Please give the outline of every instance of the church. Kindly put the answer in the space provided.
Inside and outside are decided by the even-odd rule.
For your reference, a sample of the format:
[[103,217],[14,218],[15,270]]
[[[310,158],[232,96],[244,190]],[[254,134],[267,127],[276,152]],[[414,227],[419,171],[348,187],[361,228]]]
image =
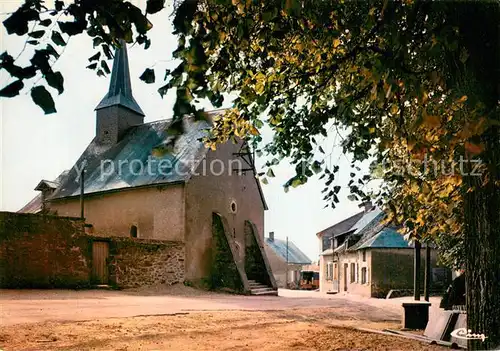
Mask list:
[[215,151],[207,149],[201,140],[209,130],[211,118],[222,111],[207,112],[207,121],[196,121],[187,115],[183,120],[183,133],[175,138],[168,133],[170,119],[144,123],[144,114],[133,96],[126,48],[125,44],[116,49],[108,93],[96,107],[96,134],[72,168],[64,172],[55,180],[41,180],[35,189],[41,193],[18,212],[84,218],[85,233],[93,238],[92,276],[100,284],[109,284],[109,240],[129,240],[139,242],[173,242],[183,244],[183,282],[211,281],[212,286],[224,288],[230,279],[229,287],[245,293],[276,294],[276,285],[264,248],[264,212],[267,207],[259,181],[256,177],[252,156],[244,142],[220,144]]

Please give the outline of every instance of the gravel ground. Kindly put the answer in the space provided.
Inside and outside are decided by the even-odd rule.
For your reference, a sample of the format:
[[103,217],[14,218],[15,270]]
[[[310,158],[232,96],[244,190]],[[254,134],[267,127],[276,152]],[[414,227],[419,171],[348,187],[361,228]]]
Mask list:
[[[212,293],[178,285],[116,291],[108,290],[0,290],[0,351],[27,350],[265,350],[437,350],[441,348],[402,338],[361,331],[355,328],[384,329],[400,329],[402,299],[389,300],[364,298],[353,295],[328,295],[317,292],[280,290],[280,296],[260,297]],[[431,301],[435,307],[439,300]]]
[[296,309],[289,311],[240,311],[202,312],[164,316],[156,316],[121,318],[112,318],[81,322],[48,322],[5,327],[0,333],[0,346],[4,351],[20,350],[236,350],[240,351],[261,350],[440,350],[443,348],[423,344],[417,341],[359,331],[352,327],[362,326],[366,328],[379,329],[396,327],[398,323],[384,322],[375,322],[368,320],[351,319],[347,316],[339,316],[334,312],[327,310]]

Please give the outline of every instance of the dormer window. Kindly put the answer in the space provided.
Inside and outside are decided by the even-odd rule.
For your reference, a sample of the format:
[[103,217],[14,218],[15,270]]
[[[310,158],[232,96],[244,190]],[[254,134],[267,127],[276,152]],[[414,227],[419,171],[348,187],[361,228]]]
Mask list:
[[45,180],[41,180],[34,190],[42,192],[41,193],[41,208],[42,212],[46,210],[46,202],[48,198],[52,195],[59,185],[57,182],[49,181]]

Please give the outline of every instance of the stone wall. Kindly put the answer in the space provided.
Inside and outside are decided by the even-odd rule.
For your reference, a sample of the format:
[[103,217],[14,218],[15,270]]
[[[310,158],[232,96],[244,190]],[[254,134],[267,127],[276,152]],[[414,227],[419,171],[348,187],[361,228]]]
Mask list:
[[[409,248],[407,249],[376,249],[372,250],[372,283],[371,285],[373,297],[385,297],[391,289],[413,289],[414,271],[414,249]],[[420,286],[423,292],[424,282],[425,258],[425,250],[423,247],[421,251],[420,274]],[[437,254],[436,250],[431,250],[431,268],[437,267]],[[436,289],[441,287],[444,283],[435,281],[431,283],[431,288]]]
[[119,237],[102,237],[85,235],[83,219],[43,215],[0,212],[0,288],[78,288],[91,287],[92,255],[92,241],[107,241],[109,245],[109,284],[118,288],[127,288],[160,284],[170,285],[184,281],[185,263],[184,243],[165,241]]
[[85,287],[89,285],[91,252],[88,245],[88,238],[84,235],[83,220],[76,218],[5,212],[0,212],[0,288],[70,288]]
[[265,250],[261,245],[258,234],[255,233],[255,229],[251,222],[246,221],[245,226],[245,270],[248,280],[254,280],[262,284],[272,287],[276,287],[276,283],[272,280],[272,271],[269,262],[266,262],[266,254]]
[[109,266],[110,274],[110,284],[120,288],[128,288],[164,284],[169,285],[184,282],[185,264],[185,255],[184,244],[181,242],[175,242],[159,241],[144,239],[120,238],[109,238],[109,254],[110,262]]
[[225,231],[223,220],[219,215],[214,213],[212,225],[213,227],[213,243],[210,275],[207,282],[210,289],[227,289],[234,292],[241,293],[245,291],[245,285],[244,280],[247,278],[243,276],[245,274],[235,261],[234,254],[228,241],[227,233]]

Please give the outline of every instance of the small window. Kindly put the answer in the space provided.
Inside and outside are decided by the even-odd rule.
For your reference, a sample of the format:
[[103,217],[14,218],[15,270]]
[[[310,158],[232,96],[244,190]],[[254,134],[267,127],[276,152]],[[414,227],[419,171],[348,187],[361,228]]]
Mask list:
[[361,270],[361,282],[362,284],[366,284],[367,282],[367,268],[365,267],[364,266]]
[[333,278],[334,280],[338,280],[337,271],[337,264],[334,264]]
[[328,280],[332,280],[333,276],[333,264],[332,262],[328,262],[326,268],[326,279]]
[[358,283],[359,283],[359,265],[360,264],[356,263],[356,271],[355,282]]
[[133,225],[132,225],[130,229],[130,236],[133,238],[137,238],[137,234],[138,230],[137,231],[137,226]]
[[366,250],[363,250],[362,253],[362,261],[365,262],[366,262]]
[[355,272],[356,266],[355,268],[355,263],[351,263],[350,268],[350,283],[354,283],[355,281]]

